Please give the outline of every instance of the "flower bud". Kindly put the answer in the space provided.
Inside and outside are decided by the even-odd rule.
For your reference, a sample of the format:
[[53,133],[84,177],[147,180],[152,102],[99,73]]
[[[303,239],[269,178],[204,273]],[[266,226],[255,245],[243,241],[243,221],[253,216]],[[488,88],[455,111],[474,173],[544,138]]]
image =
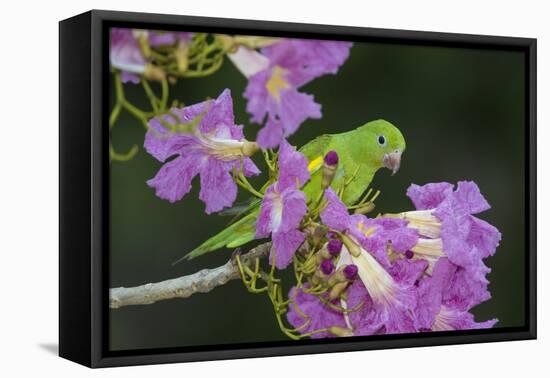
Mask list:
[[336,239],[331,239],[327,244],[327,250],[333,258],[339,255],[341,251],[343,244],[342,240]]
[[134,30],[133,33],[134,37],[137,41],[143,56],[148,59],[151,55],[151,49],[149,43],[149,39],[148,32],[144,30]]
[[410,250],[407,250],[405,253],[405,257],[408,259],[412,259],[414,256],[414,252]]
[[375,204],[371,202],[367,202],[364,206],[358,208],[353,212],[356,214],[366,214],[372,212],[375,208]]
[[345,267],[343,270],[344,277],[348,280],[354,280],[357,276],[358,272],[358,268],[357,265],[353,264],[350,264],[346,266]]
[[349,282],[339,282],[332,287],[329,293],[329,295],[328,300],[332,301],[338,298],[344,293],[347,288],[349,284]]
[[335,267],[333,262],[331,261],[333,260],[324,260],[320,265],[320,271],[326,276],[330,275],[333,272]]
[[358,267],[354,264],[350,264],[345,266],[341,266],[329,279],[328,283],[330,287],[335,286],[340,283],[348,283],[356,278],[358,271]]
[[187,71],[189,63],[188,59],[189,53],[189,47],[187,46],[180,46],[175,52],[175,54],[177,65],[178,72],[181,74],[185,73]]
[[[330,240],[329,242],[325,244],[322,248],[317,251],[315,255],[315,261],[317,265],[321,265],[324,260],[331,260],[335,257],[338,256],[339,252],[335,252],[335,248],[337,248],[333,245],[331,246]],[[332,247],[332,252],[331,250]]]
[[344,235],[343,234],[342,240],[344,244],[350,253],[353,257],[359,257],[362,253],[362,249],[355,241],[348,237]]
[[[327,283],[326,282],[328,276],[334,271],[335,267],[333,261],[329,259],[326,259],[321,262],[317,262],[318,268],[312,276],[311,279],[313,285],[317,285],[323,282]],[[319,260],[320,255],[319,252],[316,256],[316,259]]]
[[216,35],[216,37],[221,44],[223,49],[231,53],[235,53],[238,48],[238,44],[237,46],[234,39],[235,38],[228,35],[220,34]]
[[353,332],[351,329],[342,327],[334,326],[328,328],[328,332],[336,336],[341,337],[348,337],[353,336]]
[[337,165],[339,161],[339,157],[336,151],[330,151],[325,155],[324,159],[324,163],[329,166],[335,166]]
[[235,44],[245,46],[251,49],[256,49],[266,47],[271,45],[280,41],[280,38],[271,37],[249,36],[240,36],[238,35],[233,37]]
[[322,181],[322,188],[324,189],[328,188],[331,184],[334,178],[338,165],[339,158],[336,151],[329,151],[324,157],[322,172],[323,172]]
[[159,81],[163,80],[166,76],[165,72],[160,68],[152,64],[148,63],[145,66],[144,72],[144,76],[148,79],[152,80]]

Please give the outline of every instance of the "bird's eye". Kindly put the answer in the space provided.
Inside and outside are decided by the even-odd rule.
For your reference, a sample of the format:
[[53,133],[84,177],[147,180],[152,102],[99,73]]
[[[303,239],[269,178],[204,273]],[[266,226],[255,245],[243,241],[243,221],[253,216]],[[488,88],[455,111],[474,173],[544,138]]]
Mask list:
[[379,135],[377,139],[378,143],[381,147],[385,147],[387,143],[386,139],[383,135]]

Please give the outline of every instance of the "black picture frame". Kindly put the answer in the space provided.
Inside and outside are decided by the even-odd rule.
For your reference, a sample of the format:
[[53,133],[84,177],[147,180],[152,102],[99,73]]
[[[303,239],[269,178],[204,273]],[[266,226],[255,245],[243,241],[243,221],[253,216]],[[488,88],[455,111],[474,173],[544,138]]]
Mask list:
[[[536,68],[536,39],[395,30],[213,18],[93,10],[60,22],[59,78],[60,156],[59,293],[59,356],[90,367],[100,367],[256,357],[396,348],[532,339],[536,338]],[[108,100],[108,29],[111,25],[169,30],[183,28],[188,31],[207,30],[211,32],[302,37],[315,37],[319,39],[347,40],[485,49],[500,49],[520,51],[525,55],[526,109],[525,205],[526,251],[526,284],[525,327],[403,335],[394,335],[280,342],[253,344],[142,350],[123,352],[109,352],[107,348],[108,312],[108,267],[106,263],[108,254],[109,226],[108,138],[106,123]]]

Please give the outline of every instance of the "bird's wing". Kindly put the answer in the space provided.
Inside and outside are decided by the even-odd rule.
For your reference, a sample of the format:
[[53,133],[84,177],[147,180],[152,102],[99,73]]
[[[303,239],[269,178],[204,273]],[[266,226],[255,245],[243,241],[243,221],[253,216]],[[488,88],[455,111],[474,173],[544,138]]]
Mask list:
[[314,139],[301,147],[299,151],[305,155],[309,162],[310,173],[313,169],[315,171],[321,167],[324,156],[332,139],[332,135],[324,134]]

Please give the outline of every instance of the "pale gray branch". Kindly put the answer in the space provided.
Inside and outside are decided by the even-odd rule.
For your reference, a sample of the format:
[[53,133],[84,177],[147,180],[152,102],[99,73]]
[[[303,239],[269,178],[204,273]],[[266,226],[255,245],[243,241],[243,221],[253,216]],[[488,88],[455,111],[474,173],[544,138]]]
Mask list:
[[[159,282],[145,284],[140,286],[125,288],[126,287],[111,288],[110,293],[109,306],[114,309],[131,305],[142,305],[154,303],[158,301],[176,298],[186,298],[196,293],[207,293],[219,286],[223,285],[229,281],[240,278],[240,273],[237,265],[233,258],[224,265],[213,269],[205,269],[190,275],[180,277]],[[268,242],[257,246],[241,256],[241,261],[245,264],[249,264],[254,262],[256,258],[261,258],[267,255],[270,249],[271,243]]]

